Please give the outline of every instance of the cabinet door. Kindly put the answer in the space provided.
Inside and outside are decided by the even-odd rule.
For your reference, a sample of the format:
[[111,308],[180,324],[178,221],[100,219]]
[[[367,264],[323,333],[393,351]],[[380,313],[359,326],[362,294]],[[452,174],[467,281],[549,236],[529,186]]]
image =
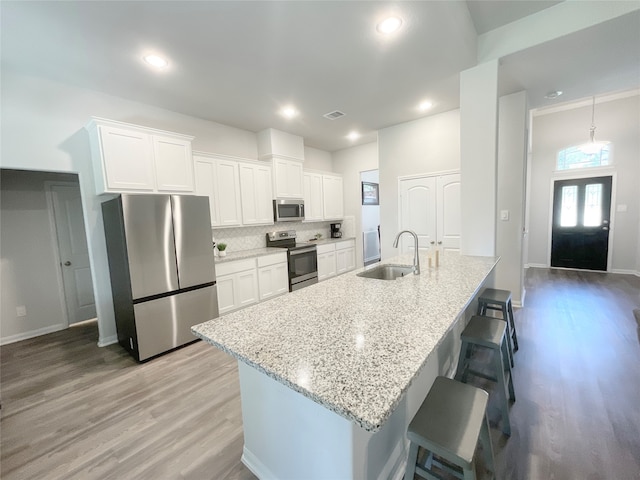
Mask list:
[[355,269],[355,248],[346,248],[348,249],[336,250],[336,274],[341,274],[349,271]]
[[272,198],[271,181],[271,172],[270,168],[263,166],[239,163],[239,172],[241,197],[242,219],[242,223],[246,225],[257,224],[273,224]]
[[288,292],[288,273],[287,262],[259,268],[259,279],[260,301]]
[[322,175],[323,195],[323,211],[325,220],[335,220],[343,218],[343,181],[341,177]]
[[256,269],[252,269],[250,270],[234,274],[237,283],[236,294],[237,292],[236,303],[236,308],[243,308],[258,302],[259,295]]
[[165,192],[194,192],[194,183],[193,160],[190,141],[157,135],[153,135],[152,139],[156,173],[156,186],[158,191]]
[[219,221],[218,202],[215,193],[215,172],[216,168],[215,161],[208,159],[204,159],[196,158],[194,163],[195,175],[195,194],[201,196],[206,196],[209,198],[209,202],[211,221],[211,226],[215,226],[219,225]]
[[321,281],[336,275],[336,252],[334,251],[323,253],[324,254],[318,254],[317,260],[318,274],[318,280]]
[[217,291],[220,315],[227,313],[236,309],[235,297],[237,297],[236,288],[236,283],[233,275],[226,276],[218,276],[217,281]]
[[238,169],[238,163],[233,161],[223,160],[218,159],[216,162],[216,179],[215,184],[219,215],[217,226],[235,226],[241,224],[241,206],[240,189]]
[[281,159],[276,159],[273,161],[274,173],[274,191],[275,197],[284,198],[295,198],[300,199],[304,197],[303,180],[303,167],[301,162]]
[[136,131],[107,126],[99,126],[101,145],[101,153],[106,182],[106,190],[111,191],[153,191],[155,187],[153,153],[150,135]]
[[304,175],[304,190],[305,212],[305,221],[319,221],[323,220],[323,202],[322,179],[322,175],[318,174],[306,173]]

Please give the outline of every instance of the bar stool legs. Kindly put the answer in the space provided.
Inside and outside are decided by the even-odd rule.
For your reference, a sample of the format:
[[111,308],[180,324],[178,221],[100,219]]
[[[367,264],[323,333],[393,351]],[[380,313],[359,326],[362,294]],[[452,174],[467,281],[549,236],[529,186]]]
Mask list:
[[[469,374],[488,379],[497,383],[497,393],[499,398],[502,417],[502,430],[505,435],[511,435],[511,430],[509,415],[509,400],[516,401],[511,372],[511,365],[509,360],[508,341],[506,337],[507,324],[501,319],[490,317],[473,316],[461,334],[462,344],[455,379],[466,383]],[[471,368],[471,350],[475,347],[482,347],[493,351],[491,360],[493,375],[488,375],[480,371]]]
[[511,365],[513,368],[513,354],[519,349],[515,324],[515,319],[512,306],[511,292],[507,290],[503,290],[487,288],[482,291],[478,299],[478,305],[477,314],[485,317],[487,310],[501,311],[503,320],[508,323],[509,329],[509,345]]
[[[409,425],[407,436],[411,441],[404,480],[413,480],[416,472],[425,478],[434,479],[441,478],[431,469],[434,465],[466,480],[476,480],[475,451],[479,441],[482,447],[485,464],[495,479],[495,469],[486,410],[488,395],[484,390],[443,377],[437,377],[425,400]],[[428,454],[425,463],[418,463],[418,454],[421,446]],[[459,468],[462,473],[439,461],[435,456]]]

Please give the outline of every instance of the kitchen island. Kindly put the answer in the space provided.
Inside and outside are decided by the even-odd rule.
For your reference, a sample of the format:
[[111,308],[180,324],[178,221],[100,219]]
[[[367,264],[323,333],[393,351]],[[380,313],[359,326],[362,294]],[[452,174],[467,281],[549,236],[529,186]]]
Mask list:
[[[439,268],[428,268],[427,255],[421,255],[422,273],[388,281],[357,277],[361,269],[193,327],[194,335],[238,358],[245,442],[242,461],[260,478],[295,479],[330,479],[401,478],[406,460],[406,427],[423,400],[435,377],[440,374],[451,375],[456,366],[460,332],[475,308],[474,298],[490,280],[497,258],[463,256],[449,252],[441,256]],[[412,264],[412,256],[400,256],[383,263]]]

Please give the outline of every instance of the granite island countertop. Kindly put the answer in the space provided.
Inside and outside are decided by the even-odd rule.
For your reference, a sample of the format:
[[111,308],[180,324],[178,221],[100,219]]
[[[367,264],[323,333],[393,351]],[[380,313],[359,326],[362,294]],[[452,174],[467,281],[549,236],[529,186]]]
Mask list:
[[[388,281],[358,277],[359,269],[317,284],[192,327],[195,335],[336,413],[355,422],[367,431],[377,431],[391,414],[432,353],[474,296],[499,259],[492,257],[470,257],[448,252],[441,257],[440,267],[429,269],[426,255],[421,255],[422,273]],[[412,264],[412,255],[404,255],[382,262]]]

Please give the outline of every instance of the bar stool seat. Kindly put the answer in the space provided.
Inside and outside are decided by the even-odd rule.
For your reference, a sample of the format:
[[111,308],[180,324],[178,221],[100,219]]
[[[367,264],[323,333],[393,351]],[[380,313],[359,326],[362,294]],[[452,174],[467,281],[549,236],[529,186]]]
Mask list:
[[509,341],[511,366],[513,367],[513,354],[519,349],[515,324],[515,321],[512,304],[512,295],[510,291],[490,288],[485,288],[478,297],[478,304],[477,315],[485,316],[488,309],[502,312],[502,319],[509,324]]
[[[475,453],[479,439],[481,444],[486,467],[492,472],[492,478],[495,477],[493,454],[490,438],[486,408],[488,401],[488,394],[484,390],[440,376],[435,381],[423,403],[409,425],[407,435],[410,442],[410,448],[404,480],[413,480],[416,472],[425,478],[441,478],[430,469],[434,465],[458,475],[461,473],[435,459],[434,455],[460,468],[464,479],[475,479]],[[427,461],[423,464],[418,464],[418,451],[420,446],[428,452]]]
[[[504,434],[511,435],[511,430],[509,416],[509,400],[516,401],[512,378],[508,347],[508,339],[506,334],[507,324],[501,319],[492,317],[472,316],[461,335],[462,344],[455,379],[466,384],[469,374],[488,379],[497,383],[497,393],[500,402],[502,418],[502,429]],[[475,347],[487,348],[493,353],[489,364],[493,374],[486,374],[479,370],[472,368],[477,363],[472,360],[472,352]]]

